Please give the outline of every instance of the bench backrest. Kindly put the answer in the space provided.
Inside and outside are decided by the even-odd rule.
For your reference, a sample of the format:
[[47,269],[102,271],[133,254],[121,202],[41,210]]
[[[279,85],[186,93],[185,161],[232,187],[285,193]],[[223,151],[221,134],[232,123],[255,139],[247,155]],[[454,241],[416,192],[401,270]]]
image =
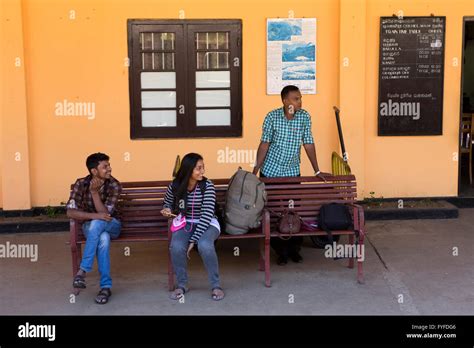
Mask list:
[[[345,203],[353,203],[356,199],[356,184],[354,175],[347,176],[333,176],[329,178],[327,183],[316,177],[266,178],[261,179],[265,184],[267,195],[267,209],[279,213],[289,208],[290,204],[293,208],[305,221],[314,222],[319,214],[320,205],[328,202]],[[171,181],[122,182],[123,191],[119,199],[118,207],[121,213],[122,227],[122,235],[138,234],[142,235],[151,234],[166,234],[169,219],[163,217],[160,213],[167,188]],[[223,208],[225,204],[225,196],[230,179],[211,179],[216,188],[217,203]],[[271,213],[271,220],[274,224],[279,217]]]
[[[267,192],[267,201],[266,208],[272,212],[280,213],[287,209],[292,208],[305,222],[312,223],[318,221],[319,211],[322,204],[333,203],[355,203],[357,194],[356,191],[355,175],[347,175],[345,176],[332,176],[328,178],[326,182],[319,178],[313,176],[305,177],[279,178],[262,178]],[[271,213],[271,220],[272,224],[276,223],[278,216]]]
[[129,234],[166,234],[168,223],[168,219],[160,214],[163,206],[163,202],[166,191],[170,181],[146,181],[142,182],[121,182],[123,189],[119,199],[118,206],[122,224],[122,236]]

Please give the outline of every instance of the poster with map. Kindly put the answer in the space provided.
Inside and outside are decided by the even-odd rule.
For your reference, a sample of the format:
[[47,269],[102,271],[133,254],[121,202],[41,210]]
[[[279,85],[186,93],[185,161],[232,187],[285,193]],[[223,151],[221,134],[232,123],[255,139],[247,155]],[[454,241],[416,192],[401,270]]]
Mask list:
[[299,87],[302,94],[316,94],[316,18],[269,18],[267,21],[267,94],[280,94],[282,88],[287,85],[295,85]]

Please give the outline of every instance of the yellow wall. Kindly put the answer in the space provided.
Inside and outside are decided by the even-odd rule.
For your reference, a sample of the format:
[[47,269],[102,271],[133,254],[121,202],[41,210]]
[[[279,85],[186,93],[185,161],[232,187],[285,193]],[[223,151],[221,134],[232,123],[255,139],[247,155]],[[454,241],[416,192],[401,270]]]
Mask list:
[[[458,177],[458,162],[453,161],[453,154],[458,151],[459,136],[460,90],[462,39],[462,26],[463,16],[474,15],[474,2],[470,0],[432,0],[428,1],[398,0],[367,0],[367,43],[366,77],[365,81],[366,97],[365,138],[366,192],[375,191],[377,195],[392,197],[415,196],[449,196],[457,195]],[[445,61],[443,118],[443,136],[417,136],[377,137],[378,62],[379,48],[379,17],[396,13],[401,9],[405,16],[427,16],[432,14],[446,17]],[[457,66],[453,66],[454,57],[458,62]]]
[[[332,106],[340,104],[349,161],[359,182],[359,198],[366,197],[371,190],[385,197],[426,196],[452,196],[457,194],[457,163],[451,159],[458,145],[460,66],[453,67],[452,60],[461,56],[462,15],[474,15],[472,0],[411,0],[297,0],[293,1],[207,0],[202,1],[182,0],[4,0],[21,4],[26,91],[23,95],[27,112],[27,124],[23,127],[28,136],[22,143],[29,146],[31,206],[57,205],[67,199],[69,185],[78,177],[86,174],[85,159],[88,154],[99,151],[110,154],[114,176],[123,181],[169,179],[176,155],[193,151],[201,153],[205,159],[207,174],[210,178],[229,177],[239,164],[217,164],[218,151],[226,148],[254,150],[258,146],[262,122],[267,112],[281,105],[279,96],[266,96],[266,18],[286,17],[291,9],[296,17],[317,17],[317,94],[303,96],[303,107],[311,112],[319,162],[323,171],[330,171],[331,151],[340,150]],[[130,140],[128,69],[124,63],[127,54],[127,18],[178,18],[179,10],[185,10],[185,19],[202,18],[241,18],[243,25],[243,137],[227,139]],[[424,137],[377,137],[378,61],[379,17],[389,15],[402,9],[406,15],[445,15],[447,19],[443,135]],[[55,103],[65,101],[96,102],[96,117],[92,120],[82,117],[55,116]],[[303,151],[302,175],[312,175],[311,167]],[[18,112],[11,105],[3,112],[4,128],[7,115]],[[22,202],[9,195],[9,206],[19,208]],[[343,57],[349,57],[349,67],[342,67]],[[4,145],[12,137],[4,130]],[[3,204],[7,207],[4,178]],[[2,175],[5,176],[5,154]],[[75,19],[69,19],[74,10]]]
[[2,184],[2,206],[5,210],[26,209],[31,208],[30,187],[30,177],[27,110],[26,81],[25,82],[26,68],[24,51],[22,5],[20,0],[9,0],[0,2],[1,37],[0,44],[3,61],[0,67],[2,82],[1,94],[2,98],[1,106],[2,114],[1,138]]

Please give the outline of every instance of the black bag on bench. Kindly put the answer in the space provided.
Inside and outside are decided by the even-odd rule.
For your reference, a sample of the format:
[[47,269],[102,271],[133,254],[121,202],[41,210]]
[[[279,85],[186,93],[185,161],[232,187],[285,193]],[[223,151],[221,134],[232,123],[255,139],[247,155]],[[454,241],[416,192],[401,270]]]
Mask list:
[[348,206],[343,204],[333,203],[321,205],[319,219],[319,225],[321,229],[325,231],[328,235],[329,244],[332,245],[333,243],[333,239],[332,230],[347,230],[351,228],[353,224],[352,222],[352,218],[350,214]]

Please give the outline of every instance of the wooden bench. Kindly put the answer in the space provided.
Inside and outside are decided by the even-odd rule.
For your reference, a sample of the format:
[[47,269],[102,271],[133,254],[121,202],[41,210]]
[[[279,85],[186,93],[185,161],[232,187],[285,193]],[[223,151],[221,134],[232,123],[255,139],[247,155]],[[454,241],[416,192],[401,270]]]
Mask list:
[[[170,181],[150,181],[146,182],[122,182],[123,191],[119,199],[118,207],[121,212],[122,229],[119,237],[111,242],[137,242],[164,241],[168,242],[168,250],[171,239],[171,233],[168,228],[168,219],[160,214],[165,194]],[[270,287],[270,237],[269,232],[265,233],[263,228],[255,229],[244,235],[230,235],[222,233],[218,239],[258,239],[260,243],[260,257],[259,270],[265,271],[265,285]],[[82,222],[71,219],[70,224],[70,242],[72,254],[72,266],[73,276],[78,272],[81,258],[81,247],[85,242],[85,238],[82,232]],[[225,196],[229,179],[212,180],[216,188],[217,203],[224,208]],[[170,291],[174,289],[174,274],[170,255],[168,251],[168,285]]]
[[[306,177],[276,178],[263,178],[261,179],[265,184],[267,195],[267,203],[263,215],[263,227],[266,233],[270,233],[271,237],[276,237],[280,236],[287,237],[291,235],[278,233],[277,226],[278,216],[274,213],[280,213],[289,208],[290,200],[292,201],[293,209],[307,224],[318,223],[319,211],[322,204],[333,203],[339,203],[348,205],[353,219],[353,230],[348,230],[332,231],[333,235],[349,235],[349,244],[354,244],[354,237],[358,236],[358,244],[363,245],[364,241],[365,231],[364,212],[362,207],[356,204],[356,187],[355,176],[351,175],[344,176],[332,176],[328,178],[326,183],[321,179],[314,176]],[[327,236],[326,232],[320,229],[309,229],[302,225],[301,231],[291,236]],[[357,279],[359,283],[364,283],[362,261],[358,261]],[[354,268],[354,259],[350,257],[348,268]]]
[[[364,235],[364,216],[362,208],[355,204],[356,194],[355,176],[343,176],[333,177],[326,183],[314,177],[282,178],[264,178],[260,179],[266,184],[267,198],[267,207],[273,211],[280,212],[287,208],[289,200],[294,200],[294,208],[305,221],[313,222],[317,218],[321,204],[332,202],[344,203],[350,205],[354,220],[354,231],[334,231],[333,235],[349,235],[349,242],[353,243],[355,234],[359,234],[359,243],[363,245]],[[160,214],[165,193],[170,181],[148,181],[144,182],[122,182],[123,191],[119,199],[119,208],[121,212],[122,231],[119,237],[111,242],[134,242],[165,241],[169,244],[171,240],[171,233],[168,228],[169,220]],[[277,237],[276,223],[277,217],[270,214],[269,209],[264,209],[261,228],[252,230],[243,235],[229,235],[222,232],[219,239],[258,239],[260,244],[259,270],[265,272],[265,283],[267,287],[271,286],[270,271],[270,237]],[[81,256],[81,247],[85,242],[81,222],[71,219],[70,226],[70,243],[72,255],[72,266],[73,276],[78,272]],[[225,203],[225,195],[229,179],[212,180],[215,185],[218,204],[223,208]],[[174,287],[174,275],[170,255],[168,251],[168,286],[171,292]],[[294,236],[327,235],[324,231],[308,231],[304,229]],[[358,262],[358,281],[363,283],[362,263]],[[353,259],[349,259],[349,267],[353,268]]]

